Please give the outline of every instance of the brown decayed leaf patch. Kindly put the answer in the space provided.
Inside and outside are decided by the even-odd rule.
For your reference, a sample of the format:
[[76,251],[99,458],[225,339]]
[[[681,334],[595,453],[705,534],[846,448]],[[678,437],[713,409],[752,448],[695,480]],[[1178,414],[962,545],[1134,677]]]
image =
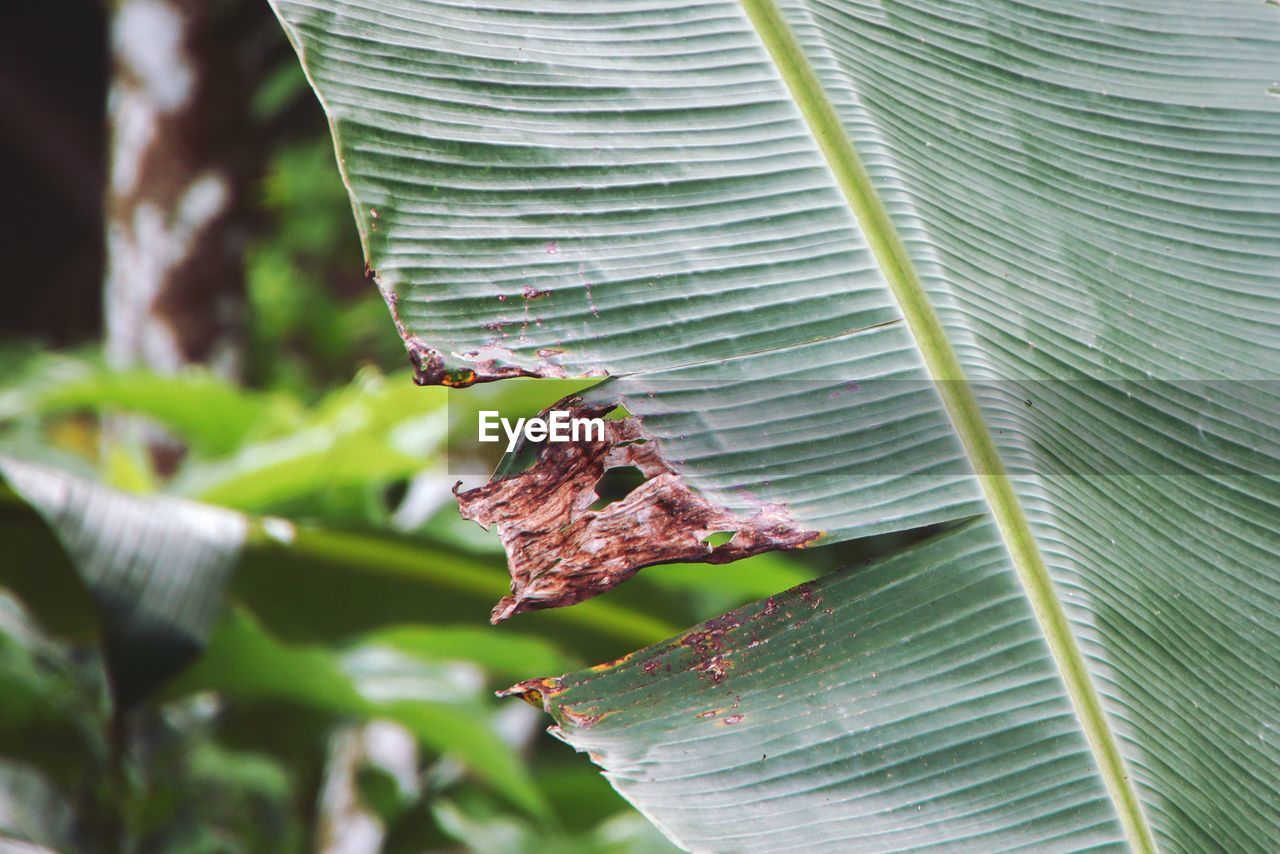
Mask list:
[[[674,562],[726,563],[767,551],[799,548],[820,534],[799,528],[779,506],[764,506],[746,520],[715,506],[688,487],[660,456],[657,443],[644,435],[636,418],[607,421],[604,442],[547,442],[534,465],[525,472],[457,495],[462,515],[488,528],[495,525],[507,553],[513,592],[498,603],[491,618],[495,624],[523,611],[570,605],[601,594],[631,577],[642,567]],[[627,466],[638,468],[647,479],[624,498],[596,511],[589,509],[597,497],[595,487],[607,470]],[[589,406],[571,397],[551,408],[568,409],[572,418],[604,417],[613,406]],[[729,541],[713,547],[704,540],[719,531],[735,532]]]

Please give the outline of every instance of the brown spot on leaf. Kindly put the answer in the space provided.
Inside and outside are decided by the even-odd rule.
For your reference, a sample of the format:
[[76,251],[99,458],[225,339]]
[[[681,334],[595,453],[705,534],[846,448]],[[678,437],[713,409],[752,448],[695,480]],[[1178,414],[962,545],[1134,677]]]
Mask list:
[[[472,385],[520,377],[561,378],[566,376],[563,367],[547,360],[531,369],[501,362],[498,357],[512,357],[511,351],[496,346],[488,348],[482,353],[465,353],[460,356],[466,364],[451,366],[447,364],[445,355],[408,331],[399,314],[398,295],[389,291],[383,291],[384,298],[389,308],[397,331],[404,343],[414,370],[414,383],[420,386],[444,386],[454,388],[464,388]],[[501,333],[505,321],[499,321],[496,329],[491,325],[485,325],[489,330]]]
[[[513,593],[499,602],[490,618],[496,624],[519,612],[569,605],[599,595],[631,577],[642,567],[671,562],[726,563],[766,551],[799,548],[820,534],[798,528],[778,506],[767,506],[745,520],[717,507],[689,488],[659,455],[657,443],[642,433],[637,418],[606,421],[604,442],[548,442],[540,449],[537,461],[528,471],[457,495],[462,516],[488,528],[495,525],[507,553]],[[606,470],[628,466],[637,467],[647,479],[624,498],[596,511],[590,509],[597,496],[594,489]],[[569,410],[572,418],[602,418],[613,406],[592,406],[570,397],[551,408]],[[704,541],[707,533],[734,530],[731,540],[714,547]]]
[[701,662],[693,668],[697,672],[710,678],[711,682],[718,684],[724,677],[726,673],[733,665],[732,661],[725,656],[715,655]]
[[506,689],[496,692],[497,697],[503,698],[514,696],[518,697],[536,708],[540,708],[544,711],[550,713],[549,699],[565,690],[560,678],[540,678],[522,681]]
[[610,661],[594,665],[590,669],[595,672],[599,672],[614,668],[625,663],[634,657],[635,653],[633,652]]
[[565,705],[560,707],[559,712],[564,721],[578,728],[588,728],[593,726],[605,717],[612,713],[610,712],[597,712],[589,713],[576,711],[571,706]]

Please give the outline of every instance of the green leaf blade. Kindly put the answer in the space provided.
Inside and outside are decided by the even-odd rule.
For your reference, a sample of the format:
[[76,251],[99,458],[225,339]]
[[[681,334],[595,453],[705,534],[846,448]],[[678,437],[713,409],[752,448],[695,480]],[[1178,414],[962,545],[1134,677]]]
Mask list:
[[[617,6],[586,13],[576,7],[515,10],[423,4],[303,3],[284,0],[275,4],[328,110],[369,261],[408,332],[461,368],[453,354],[491,352],[501,363],[540,371],[557,364],[570,371],[653,369],[843,333],[894,319],[897,313],[872,259],[762,49],[730,3],[667,8],[661,16],[641,6]],[[668,48],[672,42],[700,48],[694,61]]]
[[642,650],[620,665],[568,674],[543,695],[564,739],[603,764],[615,786],[684,846],[696,850],[775,850],[819,844],[853,850],[1004,850],[1016,846],[1123,847],[1123,836],[1043,640],[992,525],[978,521],[874,566],[834,574],[703,624],[666,643]]

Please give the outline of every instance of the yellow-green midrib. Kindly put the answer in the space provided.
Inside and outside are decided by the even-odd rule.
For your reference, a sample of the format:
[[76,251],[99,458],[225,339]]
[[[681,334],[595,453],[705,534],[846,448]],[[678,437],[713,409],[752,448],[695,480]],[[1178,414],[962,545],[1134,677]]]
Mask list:
[[892,291],[980,483],[992,514],[1080,721],[1081,726],[1132,850],[1155,852],[1154,839],[1102,705],[1015,490],[947,334],[901,240],[840,120],[799,44],[773,0],[741,0],[744,8],[821,150]]

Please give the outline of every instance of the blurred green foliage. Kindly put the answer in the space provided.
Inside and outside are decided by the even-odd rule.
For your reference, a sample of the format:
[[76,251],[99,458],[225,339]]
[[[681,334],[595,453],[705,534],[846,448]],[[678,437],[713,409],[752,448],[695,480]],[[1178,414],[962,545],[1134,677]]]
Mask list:
[[276,154],[263,185],[262,204],[271,215],[272,228],[251,247],[246,257],[250,324],[249,383],[284,390],[304,399],[313,399],[328,386],[349,377],[352,366],[363,360],[385,365],[403,357],[403,351],[396,336],[387,334],[386,310],[373,287],[358,273],[361,253],[345,189],[337,175],[331,141],[326,137],[284,148]]

